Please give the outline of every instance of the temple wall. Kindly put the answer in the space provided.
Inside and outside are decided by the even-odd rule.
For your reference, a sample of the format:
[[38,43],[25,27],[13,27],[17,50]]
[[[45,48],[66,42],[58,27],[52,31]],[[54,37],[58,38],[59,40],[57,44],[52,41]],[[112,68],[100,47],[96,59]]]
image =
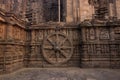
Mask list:
[[81,20],[79,21],[84,21],[86,19],[92,19],[93,13],[94,15],[94,10],[93,6],[88,3],[88,0],[80,0],[80,18]]
[[[1,74],[15,71],[16,70],[26,67],[37,67],[41,68],[50,67],[70,67],[91,68],[120,68],[120,25],[115,23],[115,25],[103,25],[99,24],[94,26],[88,26],[85,24],[84,26],[75,24],[78,21],[82,21],[86,19],[92,19],[92,14],[94,13],[93,6],[89,5],[87,0],[86,1],[80,0],[67,0],[67,22],[74,22],[74,24],[66,24],[58,25],[58,23],[45,23],[37,25],[32,25],[26,26],[25,23],[15,16],[10,14],[6,15],[4,12],[0,11],[0,72]],[[59,32],[60,40],[57,41],[61,41],[64,39],[68,39],[68,42],[64,43],[66,48],[66,44],[67,45],[67,49],[73,49],[73,53],[72,51],[67,51],[65,52],[70,53],[72,52],[72,56],[63,64],[55,65],[49,62],[44,56],[47,52],[50,57],[49,52],[48,50],[46,53],[43,53],[43,47],[47,43],[44,41],[50,41],[47,39],[50,35],[54,36],[51,41],[55,41],[55,36],[56,38]],[[63,54],[57,59],[62,62],[61,58],[67,58],[67,55]],[[54,62],[55,62],[56,55],[55,57],[51,51],[53,59],[49,59]],[[118,6],[117,9],[117,14],[119,20],[119,6],[120,5],[116,4]],[[56,41],[54,43],[52,43],[52,47],[54,46],[56,49]],[[33,3],[33,8],[37,4],[36,2],[34,5]],[[69,47],[69,46],[71,42],[72,46]],[[55,52],[53,48],[52,49],[54,53]],[[47,45],[50,44],[48,42]],[[79,2],[80,4],[76,3]]]
[[118,25],[118,27],[112,26],[98,26],[100,27],[96,26],[94,27],[90,26],[92,27],[82,27],[82,39],[83,41],[82,46],[82,50],[81,54],[82,58],[81,62],[83,63],[81,65],[84,69],[85,67],[94,68],[119,68],[120,66],[120,56],[119,58],[120,52],[120,43],[119,45],[120,41],[119,42],[120,36],[119,38],[120,34],[119,33],[120,29]]
[[86,19],[92,19],[93,13],[94,15],[94,10],[93,6],[88,3],[88,0],[67,0],[67,14],[66,21],[69,22],[77,22],[84,21]]
[[3,22],[5,21],[0,21],[0,74],[11,72],[19,69],[24,67],[24,61],[25,47],[26,33],[25,28],[22,27],[17,25],[17,24],[8,23],[7,21]]

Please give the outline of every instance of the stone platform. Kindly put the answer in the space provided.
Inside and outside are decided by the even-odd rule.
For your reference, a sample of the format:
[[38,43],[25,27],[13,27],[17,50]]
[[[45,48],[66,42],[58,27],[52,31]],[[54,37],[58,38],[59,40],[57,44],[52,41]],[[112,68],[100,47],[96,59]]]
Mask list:
[[120,69],[88,69],[72,68],[27,68],[27,69],[25,68],[23,69],[22,69],[16,72],[4,75],[0,75],[0,80],[120,80]]

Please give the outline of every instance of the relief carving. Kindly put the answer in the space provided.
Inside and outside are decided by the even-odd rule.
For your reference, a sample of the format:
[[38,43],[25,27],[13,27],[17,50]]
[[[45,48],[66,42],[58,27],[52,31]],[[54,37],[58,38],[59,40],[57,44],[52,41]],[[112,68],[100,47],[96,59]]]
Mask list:
[[38,41],[42,41],[43,40],[43,36],[42,32],[39,31],[38,36],[39,34],[38,39]]
[[120,27],[116,27],[118,28],[115,28],[114,32],[115,34],[115,38],[116,40],[120,40]]
[[89,38],[92,40],[94,40],[96,36],[95,33],[95,29],[92,28],[92,30],[91,28],[89,32],[90,36]]
[[3,32],[1,27],[0,30],[0,40],[2,37],[2,32]]
[[108,30],[106,29],[101,29],[100,32],[100,39],[110,39],[110,34]]
[[15,40],[16,38],[16,36],[17,32],[15,27],[13,27],[13,36]]
[[2,27],[1,29],[0,27],[0,33],[4,32],[3,31]]
[[0,39],[3,39],[4,36],[3,31],[3,27],[0,27]]
[[14,33],[13,30],[13,25],[8,25],[7,32],[7,39],[10,41],[14,40],[13,39],[14,34],[13,36]]
[[0,45],[0,57],[2,54],[2,47]]

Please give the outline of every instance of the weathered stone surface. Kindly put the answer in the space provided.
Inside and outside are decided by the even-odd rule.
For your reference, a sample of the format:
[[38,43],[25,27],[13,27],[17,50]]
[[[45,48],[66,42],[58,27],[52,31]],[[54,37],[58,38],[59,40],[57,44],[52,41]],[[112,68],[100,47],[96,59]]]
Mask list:
[[[68,22],[74,22],[73,24],[61,23],[61,24],[54,22],[43,23],[35,25],[25,25],[25,22],[17,17],[13,14],[11,13],[7,13],[0,11],[0,18],[1,16],[0,25],[0,73],[4,74],[2,73],[12,72],[19,69],[23,67],[39,67],[43,68],[48,67],[71,67],[92,68],[120,68],[120,25],[116,23],[112,25],[108,23],[109,25],[110,26],[106,25],[106,21],[99,20],[97,21],[101,24],[99,25],[96,20],[96,22],[92,23],[92,20],[86,20],[86,21],[82,23],[86,25],[82,25],[74,24],[81,19],[82,21],[85,19],[91,19],[93,13],[92,10],[95,5],[94,6],[89,4],[87,0],[83,1],[84,0],[72,0],[67,1],[67,12]],[[34,2],[36,3],[32,3],[32,6],[37,8],[42,6],[38,5],[39,3]],[[108,5],[105,4],[102,8]],[[81,1],[81,5],[78,4]],[[100,4],[104,3],[104,1],[100,3]],[[52,5],[49,2],[48,5]],[[40,16],[38,18],[43,19]],[[56,78],[50,78],[53,79],[58,79]],[[78,15],[79,12],[81,16]],[[39,22],[39,19],[36,20]],[[41,9],[40,7],[40,11],[41,13]],[[100,6],[98,9],[101,8]],[[93,24],[96,23],[96,25]],[[88,6],[86,7],[83,6]],[[119,24],[119,19],[118,22]],[[90,79],[92,78],[87,78]]]
[[120,78],[120,74],[119,70],[103,69],[87,69],[71,68],[66,68],[68,69],[62,68],[53,68],[55,69],[51,68],[52,69],[48,68],[39,69],[34,69],[30,68],[32,69],[23,69],[14,73],[6,75],[1,75],[0,78],[2,80],[9,80],[7,79],[12,80],[119,80]]
[[120,7],[119,3],[120,5],[120,0],[116,0],[116,4],[115,2],[116,6],[117,18],[120,19]]

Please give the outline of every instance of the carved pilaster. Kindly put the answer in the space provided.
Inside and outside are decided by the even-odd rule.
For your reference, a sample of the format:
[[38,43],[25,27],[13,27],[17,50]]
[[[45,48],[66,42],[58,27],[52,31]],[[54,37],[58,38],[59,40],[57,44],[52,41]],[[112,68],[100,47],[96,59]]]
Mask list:
[[13,32],[12,34],[13,26],[9,24],[7,26],[7,40],[9,41],[13,40]]
[[0,24],[0,40],[4,40],[5,38],[5,33],[6,25],[1,23]]
[[66,14],[66,22],[73,22],[73,1],[75,0],[66,0],[67,9]]
[[109,15],[110,17],[114,17],[114,5],[111,1],[111,3],[109,3]]
[[35,30],[32,30],[32,34],[31,32],[32,36],[32,42],[35,42]]

